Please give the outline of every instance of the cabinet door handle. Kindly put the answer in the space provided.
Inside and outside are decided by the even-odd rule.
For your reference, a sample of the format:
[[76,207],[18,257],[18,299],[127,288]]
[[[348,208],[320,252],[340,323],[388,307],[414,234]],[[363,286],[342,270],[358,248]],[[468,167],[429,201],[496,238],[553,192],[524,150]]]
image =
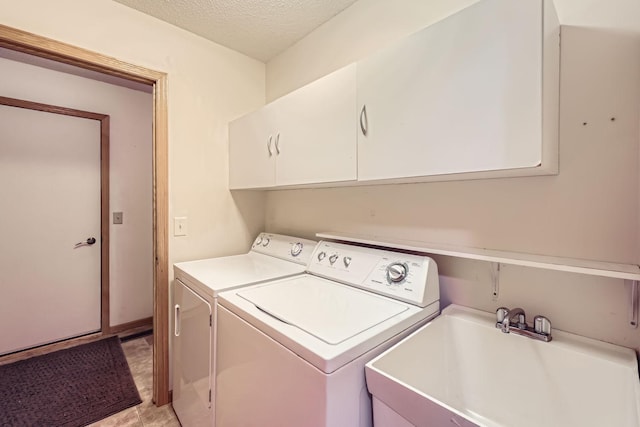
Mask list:
[[273,137],[270,135],[268,139],[267,144],[268,153],[270,157],[273,155],[272,148],[272,141]]
[[180,307],[177,303],[174,307],[175,312],[174,319],[174,334],[177,338],[180,334]]
[[366,105],[363,105],[360,115],[360,124],[361,130],[364,136],[367,136],[368,130],[368,122],[366,109]]
[[276,152],[279,156],[280,153],[280,149],[279,144],[280,133],[278,133],[275,140],[275,144]]

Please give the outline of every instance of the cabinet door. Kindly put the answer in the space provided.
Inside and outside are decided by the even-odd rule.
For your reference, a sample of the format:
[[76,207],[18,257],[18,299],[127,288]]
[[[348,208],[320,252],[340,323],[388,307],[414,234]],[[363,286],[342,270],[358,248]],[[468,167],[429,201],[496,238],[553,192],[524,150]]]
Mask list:
[[357,172],[356,147],[356,65],[352,64],[297,90],[274,102],[278,117],[278,137],[276,168],[276,182],[277,186],[345,181],[355,181]]
[[239,189],[272,187],[275,183],[275,114],[271,104],[229,123],[229,189]]
[[211,346],[212,334],[212,308],[210,304],[186,286],[179,279],[174,281],[174,322],[172,367],[173,375],[173,406],[182,425],[211,425],[213,419],[212,406],[212,362]]
[[358,114],[366,106],[361,122],[367,133],[358,132],[358,179],[362,181],[383,179],[535,167],[541,164],[542,146],[541,92],[542,70],[542,0],[483,0],[358,63]]

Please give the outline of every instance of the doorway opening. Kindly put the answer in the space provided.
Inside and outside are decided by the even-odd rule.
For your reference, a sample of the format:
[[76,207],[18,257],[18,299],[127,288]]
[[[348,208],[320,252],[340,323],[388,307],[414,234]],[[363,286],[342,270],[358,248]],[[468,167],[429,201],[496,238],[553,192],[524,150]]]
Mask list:
[[167,75],[163,73],[118,60],[101,54],[9,27],[0,25],[0,47],[48,59],[131,81],[153,86],[152,178],[153,204],[153,252],[155,260],[153,280],[153,400],[158,407],[169,402],[168,357],[168,170]]

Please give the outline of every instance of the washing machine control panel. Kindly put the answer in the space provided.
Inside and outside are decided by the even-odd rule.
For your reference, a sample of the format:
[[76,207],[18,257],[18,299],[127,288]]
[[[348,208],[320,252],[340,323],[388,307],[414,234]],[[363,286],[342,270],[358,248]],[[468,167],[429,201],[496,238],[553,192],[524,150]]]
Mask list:
[[260,233],[256,238],[250,250],[301,264],[307,265],[317,242],[310,240],[289,236],[281,235],[270,233]]
[[439,300],[439,283],[436,263],[430,258],[422,255],[410,254],[383,249],[357,246],[343,243],[321,241],[316,247],[310,261],[308,269],[310,273],[336,281],[424,307]]

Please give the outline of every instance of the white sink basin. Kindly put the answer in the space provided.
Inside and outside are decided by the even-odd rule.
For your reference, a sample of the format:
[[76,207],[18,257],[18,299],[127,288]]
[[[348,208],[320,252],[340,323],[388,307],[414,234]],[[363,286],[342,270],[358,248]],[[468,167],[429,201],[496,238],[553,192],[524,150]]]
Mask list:
[[507,426],[530,427],[553,426],[640,427],[640,384],[635,351],[621,347],[554,330],[552,342],[546,343],[513,334],[506,334],[495,328],[495,315],[452,305],[443,310],[442,315],[366,365],[367,385],[374,398],[374,417],[376,427],[394,426]]

